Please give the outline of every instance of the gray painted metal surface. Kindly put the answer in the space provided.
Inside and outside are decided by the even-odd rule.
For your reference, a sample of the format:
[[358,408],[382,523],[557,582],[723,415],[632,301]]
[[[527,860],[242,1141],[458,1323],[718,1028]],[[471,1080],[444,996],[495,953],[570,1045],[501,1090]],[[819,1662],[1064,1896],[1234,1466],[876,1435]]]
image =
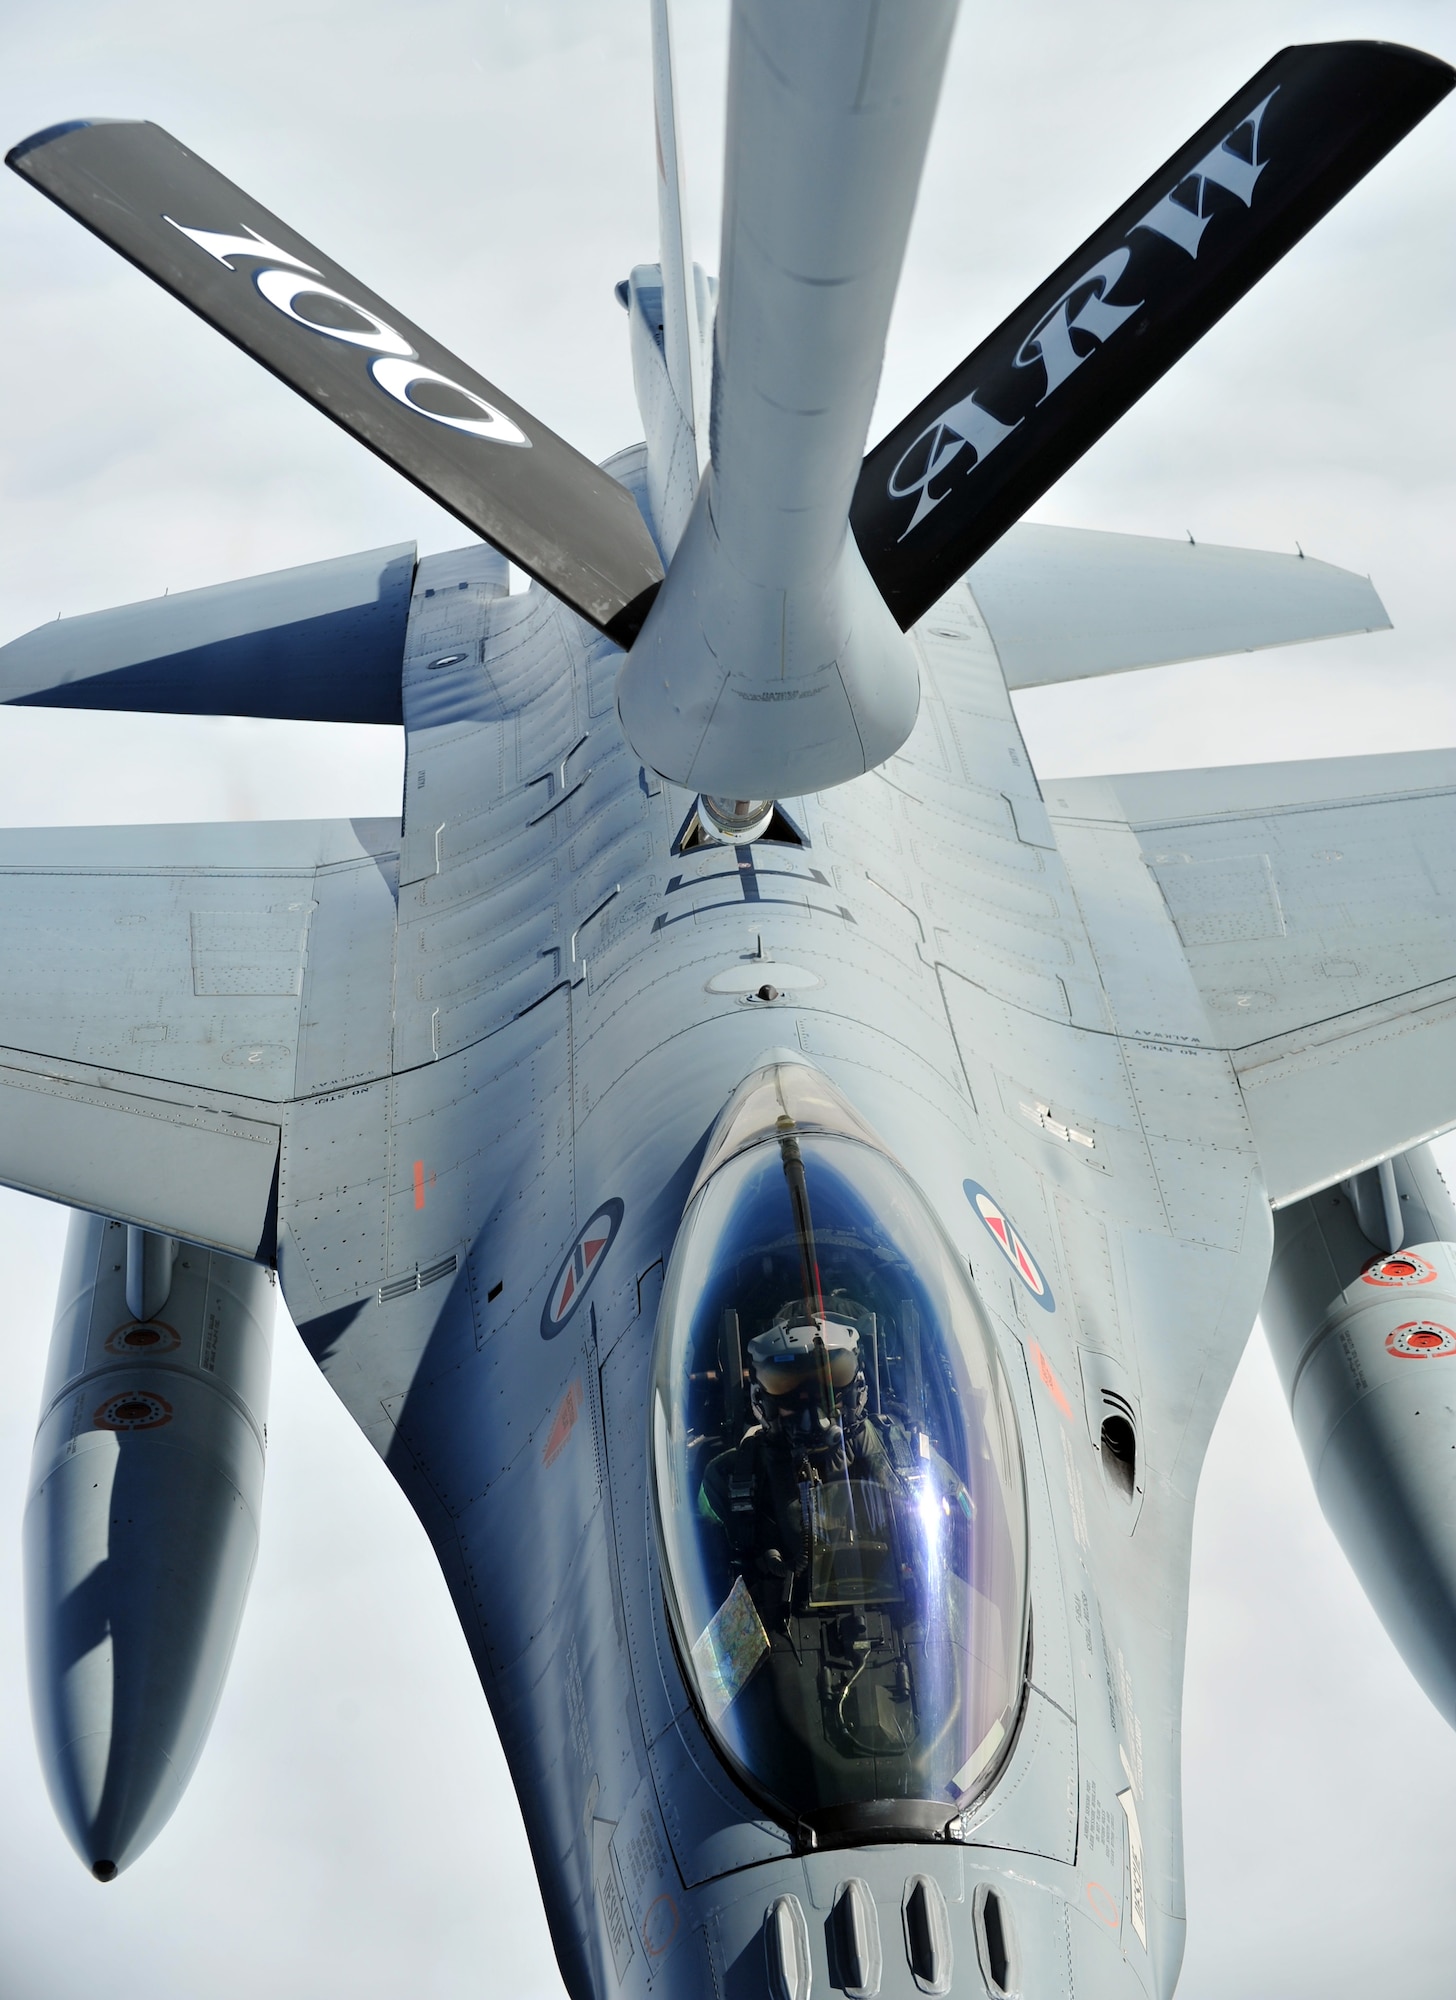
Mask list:
[[[713,619],[765,682],[801,665],[780,644],[795,602],[831,580],[801,630],[831,633],[868,581],[843,522],[879,345],[821,351],[836,309],[805,278],[842,276],[882,332],[950,10],[932,5],[897,49],[873,40],[879,9],[805,8],[791,29],[748,0],[737,11],[725,283],[712,471],[689,508],[696,406],[685,237],[640,270],[626,292],[648,439],[603,470],[677,560],[631,659],[544,589],[503,596],[498,558],[478,547],[426,558],[415,569],[398,664],[407,771],[400,822],[23,833],[0,836],[0,921],[31,944],[0,978],[0,1178],[95,1212],[74,1242],[116,1246],[106,1296],[154,1307],[167,1260],[146,1232],[183,1241],[172,1273],[273,1264],[308,1350],[389,1467],[432,1540],[511,1764],[564,1979],[577,1997],[985,1992],[1125,2000],[1173,1992],[1185,1930],[1178,1732],[1192,1513],[1206,1443],[1269,1279],[1274,1212],[1456,1122],[1445,1016],[1456,1002],[1449,757],[1038,786],[984,607],[957,582],[896,645],[914,699],[847,764],[800,756],[837,736],[744,701],[738,743],[760,762],[719,772],[784,800],[756,840],[716,841],[701,800],[628,746],[649,725],[682,748],[693,733],[640,667],[701,679]],[[721,1751],[697,1642],[674,1641],[653,1434],[659,1303],[710,1134],[744,1079],[770,1065],[822,1076],[904,1170],[928,1230],[983,1305],[1024,1521],[1025,1624],[1012,1726],[936,1798],[874,1797],[874,1836],[822,1820]],[[1104,567],[1099,623],[1068,661],[1066,544],[1029,537],[1051,560],[1044,625],[1006,650],[1096,673],[1207,640],[1215,616],[1162,555],[1169,588],[1119,639]],[[1364,1575],[1384,1529],[1362,1500],[1409,1415],[1360,1393],[1335,1426],[1365,1425],[1332,1514]],[[1278,589],[1218,609],[1244,644],[1301,634],[1352,587],[1324,575],[1297,617]],[[1428,1488],[1426,1564],[1400,1621],[1419,1671],[1452,1601]],[[104,1311],[63,1307],[56,1382],[83,1381]],[[1400,1168],[1348,1195],[1360,1228],[1405,1229]],[[204,1716],[226,1659],[220,1612],[175,1711]],[[1304,1330],[1360,1272],[1341,1254],[1292,1291]],[[39,1630],[60,1633],[70,1572],[45,1546]],[[218,1534],[213,1577],[239,1603],[245,1541]],[[102,1454],[110,1429],[82,1422],[41,1453]],[[1414,1227],[1443,1255],[1451,1230],[1430,1191]],[[61,1701],[68,1668],[42,1649],[43,1700]],[[752,1690],[753,1632],[736,1689],[710,1646],[729,1702]],[[901,1565],[890,1601],[911,1604],[922,1582]],[[816,488],[791,520],[799,456]],[[823,501],[851,444],[837,518]],[[874,1644],[845,1616],[834,1645]],[[774,176],[806,189],[797,217]],[[745,557],[736,595],[721,550]]]
[[272,1255],[281,1104],[299,1091],[358,1083],[387,1068],[398,829],[386,821],[23,831],[0,835],[0,896],[28,951],[7,956],[0,973],[5,1025],[0,1060],[0,1168],[10,1185],[242,1256]]
[[151,1843],[178,1803],[206,1740],[236,1639],[258,1546],[274,1300],[271,1274],[255,1263],[161,1241],[150,1247],[167,1252],[145,1314],[128,1301],[128,1230],[94,1215],[76,1214],[71,1220],[32,1468],[25,1527],[26,1627],[36,1734],[48,1790],[67,1836],[98,1880],[109,1881]]
[[[978,1957],[975,1887],[997,1885],[1027,1978],[1072,1956],[1080,1991],[1171,1990],[1182,1946],[1178,1709],[1191,1509],[1203,1447],[1264,1288],[1272,1223],[1235,1060],[1215,1044],[1187,942],[1116,798],[1052,823],[1025,755],[991,639],[968,589],[950,595],[913,635],[925,695],[906,751],[852,786],[786,804],[806,843],[672,850],[693,802],[633,760],[611,715],[617,654],[541,593],[498,597],[481,551],[426,559],[415,581],[402,678],[408,749],[404,824],[12,835],[11,895],[32,897],[37,880],[87,886],[71,950],[90,950],[98,912],[158,915],[155,979],[117,1014],[116,981],[68,979],[64,1039],[111,1089],[150,1090],[169,1133],[184,1101],[277,1122],[277,1267],[304,1338],[432,1533],[511,1757],[566,1978],[575,1992],[765,1990],[764,1915],[778,1896],[798,1897],[814,1979],[828,1978],[835,1899],[852,1858],[809,1853],[717,1761],[668,1637],[651,1510],[646,1417],[657,1293],[705,1134],[741,1077],[784,1044],[829,1075],[907,1163],[985,1296],[1010,1373],[1027,1469],[1034,1647],[1020,1723],[1003,1768],[946,1847],[854,1849],[883,1940],[885,1992],[920,1992],[906,1941],[906,1883],[923,1874],[940,1883],[953,1963]],[[200,885],[233,916],[311,901],[305,945],[250,956],[275,991],[214,994],[190,924]],[[606,1201],[623,1216],[589,1293],[550,1340],[541,1326],[564,1257]],[[277,1079],[234,1086],[217,1037],[193,1029],[223,1003],[286,1052]],[[1045,1277],[1055,1309],[1040,1303],[965,1196],[967,1179],[990,1191]],[[1135,1478],[1108,1454],[1102,1426],[1113,1408],[1131,1413]],[[127,1042],[135,1019],[176,1018],[172,1040]],[[1179,1299],[1180,1341],[1159,1337],[1168,1298]],[[616,477],[642,487],[640,452],[614,462]]]
[[1316,559],[1023,522],[1015,526],[969,572],[968,580],[994,640],[1008,686],[1013,690],[1389,627],[1390,621],[1370,580]]
[[[660,549],[670,561],[692,512],[700,477],[700,452],[706,439],[690,426],[679,401],[667,363],[666,318],[670,302],[660,265],[639,265],[624,282],[635,395],[645,428],[647,456],[644,512]],[[699,372],[711,366],[710,345],[716,283],[695,265],[692,272],[697,326],[683,335],[685,343],[696,335],[700,348]]]
[[656,141],[661,307],[657,322],[665,372],[687,448],[692,477],[687,487],[689,504],[709,452],[711,295],[703,290],[702,275],[693,262],[688,222],[685,164],[678,134],[673,39],[668,0],[652,0],[653,109]]
[[[402,545],[48,623],[0,647],[0,700],[25,705],[399,724],[398,668],[415,560],[414,544]],[[499,558],[500,589],[508,588],[507,565]]]
[[953,0],[923,0],[883,32],[876,8],[782,10],[767,0],[742,0],[732,22],[721,288],[715,325],[712,458],[665,584],[623,669],[618,702],[623,728],[647,768],[712,795],[764,799],[845,781],[903,744],[917,712],[913,660],[844,523],[870,421],[884,341],[954,14]]
[[1456,1356],[1456,1212],[1427,1148],[1396,1158],[1392,1174],[1401,1227],[1395,1246],[1371,1187],[1348,1181],[1294,1204],[1276,1218],[1276,1250],[1262,1317],[1321,1507],[1393,1642],[1438,1710],[1456,1727],[1456,1400],[1445,1379]]
[[[1182,1947],[1176,1711],[1191,1502],[1204,1443],[1263,1289],[1271,1226],[1231,1064],[1197,1042],[1204,1014],[1175,931],[1126,827],[1066,869],[1027,765],[993,649],[968,592],[950,598],[917,634],[926,697],[907,751],[858,785],[788,804],[809,845],[671,851],[692,800],[644,775],[611,725],[611,658],[543,598],[480,599],[465,556],[422,563],[404,682],[410,743],[391,1079],[286,1110],[279,1269],[306,1341],[400,1479],[435,1539],[513,1762],[568,1982],[578,1991],[699,1990],[713,1965],[728,1990],[762,1991],[764,1912],[780,1893],[822,1899],[815,1953],[846,1862],[791,1857],[794,1836],[744,1794],[710,1749],[667,1635],[650,1506],[646,1417],[656,1293],[706,1132],[737,1082],[775,1045],[822,1067],[908,1163],[986,1296],[1011,1374],[1028,1465],[1035,1656],[1018,1734],[1001,1777],[943,1850],[854,1851],[886,1938],[886,1991],[914,1991],[901,1910],[907,1877],[943,1866],[953,1949],[967,1965],[977,1952],[964,1866],[999,1871],[1029,1961],[1067,1950],[1168,1991]],[[589,1295],[551,1340],[540,1338],[552,1284],[582,1227],[612,1198],[624,1214]],[[966,1198],[966,1178],[994,1191],[1048,1279],[1056,1310],[1038,1304]],[[1127,1495],[1100,1448],[1105,1388],[1136,1416],[1139,1491]],[[1183,1303],[1177,1348],[1145,1337],[1171,1287]],[[751,969],[769,989],[780,960],[803,982],[771,1001],[729,973]],[[428,666],[474,633],[484,638],[484,665]],[[1131,929],[1125,970],[1101,951]]]
[[1193,974],[1207,1013],[1206,1040],[1229,1052],[1275,1205],[1306,1195],[1456,1123],[1456,912],[1449,863],[1456,811],[1449,754],[1417,753],[1304,766],[1056,783],[1048,794],[1059,828],[1085,827],[1080,839],[1104,839],[1094,829],[1128,824]]

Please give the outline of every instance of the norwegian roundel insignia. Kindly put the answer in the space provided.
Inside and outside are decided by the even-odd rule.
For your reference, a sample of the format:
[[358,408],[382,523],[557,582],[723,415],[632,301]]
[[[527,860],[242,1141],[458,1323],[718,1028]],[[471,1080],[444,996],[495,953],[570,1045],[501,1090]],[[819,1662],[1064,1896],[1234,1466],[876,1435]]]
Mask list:
[[1387,1335],[1385,1345],[1387,1352],[1397,1358],[1441,1358],[1456,1352],[1456,1331],[1438,1323],[1427,1321],[1415,1321],[1398,1326]]
[[552,1339],[560,1333],[575,1313],[595,1279],[620,1227],[624,1213],[624,1202],[614,1197],[603,1203],[582,1228],[564,1258],[550,1289],[542,1314],[540,1331],[542,1339]]
[[1411,1287],[1432,1283],[1437,1274],[1434,1266],[1419,1256],[1402,1250],[1375,1259],[1362,1274],[1363,1282],[1374,1286],[1389,1287]]
[[965,1193],[975,1212],[1025,1288],[1043,1309],[1054,1313],[1055,1303],[1051,1288],[1040,1267],[1019,1233],[991,1194],[973,1180],[963,1182]]

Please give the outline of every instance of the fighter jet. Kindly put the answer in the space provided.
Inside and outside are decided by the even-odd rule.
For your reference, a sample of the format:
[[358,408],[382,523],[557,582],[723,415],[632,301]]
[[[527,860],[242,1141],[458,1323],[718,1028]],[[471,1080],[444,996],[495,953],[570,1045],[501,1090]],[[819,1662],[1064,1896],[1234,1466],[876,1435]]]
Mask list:
[[0,694],[33,705],[393,722],[407,743],[400,819],[0,834],[0,906],[13,947],[0,1000],[0,1180],[73,1208],[26,1517],[27,1615],[37,1736],[59,1821],[98,1883],[137,1862],[176,1808],[219,1700],[258,1544],[273,1292],[431,1535],[512,1766],[563,1978],[573,1995],[1171,1994],[1184,1941],[1178,1738],[1192,1507],[1208,1433],[1261,1310],[1323,1506],[1377,1612],[1436,1705],[1456,1722],[1455,1428],[1441,1364],[1456,1351],[1456,1220],[1425,1143],[1456,1124],[1451,756],[1431,753],[1040,786],[1010,705],[1014,689],[1384,625],[1369,582],[1311,560],[1024,525],[1039,496],[1447,93],[1456,77],[1432,57],[1374,42],[1282,50],[867,454],[874,390],[955,6],[734,0],[720,276],[699,271],[687,245],[666,6],[654,0],[660,256],[620,286],[645,442],[599,468],[176,139],[152,125],[78,120],[20,142],[12,167],[461,519],[478,541],[441,557],[397,547],[49,625],[0,649]]

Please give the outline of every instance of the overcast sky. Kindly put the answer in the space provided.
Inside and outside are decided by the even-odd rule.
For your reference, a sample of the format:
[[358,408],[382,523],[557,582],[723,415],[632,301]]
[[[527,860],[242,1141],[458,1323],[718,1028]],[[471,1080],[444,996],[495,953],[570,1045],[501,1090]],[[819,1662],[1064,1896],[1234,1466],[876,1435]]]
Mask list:
[[[0,1407],[0,2000],[334,2000],[560,1994],[513,1798],[486,1708],[423,1533],[284,1323],[279,1328],[263,1553],[229,1686],[192,1790],[148,1856],[106,1890],[90,1882],[50,1815],[29,1736],[20,1617],[19,1524],[66,1217],[46,1204],[0,1195],[10,1376]],[[615,280],[656,253],[645,0],[417,0],[407,8],[366,0],[68,0],[46,8],[0,0],[0,142],[77,115],[149,116],[168,127],[594,457],[639,435]],[[1037,767],[1047,775],[1455,745],[1452,163],[1456,110],[1448,103],[1040,504],[1041,520],[1308,552],[1374,575],[1397,629],[1373,638],[1149,673],[1021,699]],[[1185,1731],[1189,1936],[1183,2000],[1336,2000],[1373,1991],[1448,2000],[1456,1951],[1449,1859],[1456,1742],[1405,1673],[1322,1525],[1261,1338],[1255,1336],[1213,1443],[1199,1508]],[[8,173],[0,178],[5,338],[0,376],[0,639],[54,617],[413,537],[425,552],[462,543],[457,525]],[[1215,7],[1142,0],[964,5],[890,339],[878,427],[885,429],[1274,51],[1292,41],[1376,34],[1456,57],[1453,0],[1223,0]],[[0,710],[0,823],[29,824],[397,813],[401,746],[389,731]],[[677,0],[697,255],[716,268],[726,0]]]

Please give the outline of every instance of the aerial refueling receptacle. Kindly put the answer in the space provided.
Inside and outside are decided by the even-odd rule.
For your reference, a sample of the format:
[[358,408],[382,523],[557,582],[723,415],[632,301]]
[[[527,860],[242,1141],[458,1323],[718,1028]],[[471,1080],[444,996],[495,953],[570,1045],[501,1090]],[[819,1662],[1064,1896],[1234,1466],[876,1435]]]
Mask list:
[[1277,1212],[1274,1261],[1261,1314],[1322,1508],[1375,1611],[1418,1682],[1448,1722],[1456,1726],[1456,1212],[1428,1148],[1423,1146]]
[[236,1639],[258,1545],[273,1304],[270,1274],[259,1265],[78,1212],[70,1223],[25,1520],[27,1646],[36,1737],[52,1803],[71,1842],[98,1880],[109,1881],[151,1843],[179,1802],[210,1728]]

